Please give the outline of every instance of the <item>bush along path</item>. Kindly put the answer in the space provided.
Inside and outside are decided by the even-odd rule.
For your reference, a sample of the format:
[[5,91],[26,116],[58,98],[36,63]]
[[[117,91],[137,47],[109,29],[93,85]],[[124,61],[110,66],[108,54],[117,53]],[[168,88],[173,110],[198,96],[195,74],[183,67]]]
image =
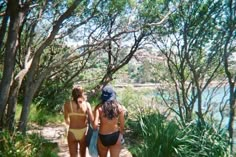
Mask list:
[[[31,129],[29,132],[39,133],[41,136],[50,141],[51,144],[52,142],[52,145],[56,145],[57,146],[59,151],[58,150],[58,154],[57,152],[58,157],[70,157],[69,154],[69,150],[68,148],[66,136],[67,136],[67,126],[64,124],[56,125],[58,124],[48,124],[48,125],[41,127],[35,127],[35,129]],[[130,153],[125,146],[122,149],[120,156],[121,157],[132,157],[131,153]],[[88,150],[87,149],[86,156],[89,157],[90,157]],[[108,157],[110,157],[109,155],[108,153]],[[79,147],[78,148],[79,150]]]

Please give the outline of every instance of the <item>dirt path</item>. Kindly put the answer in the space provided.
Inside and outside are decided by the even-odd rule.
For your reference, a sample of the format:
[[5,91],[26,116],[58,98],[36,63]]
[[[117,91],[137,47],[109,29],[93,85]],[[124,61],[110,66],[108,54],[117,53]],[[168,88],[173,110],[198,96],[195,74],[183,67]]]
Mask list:
[[[35,127],[35,129],[29,131],[32,132],[36,132],[43,136],[44,138],[49,140],[53,143],[55,143],[57,144],[59,149],[58,156],[59,157],[70,157],[66,138],[67,130],[67,129],[66,125],[61,124],[61,125],[50,124],[43,127]],[[132,157],[131,153],[124,147],[121,152],[120,157]],[[87,149],[86,156],[89,157],[90,157],[88,150]],[[109,155],[107,156],[109,157]]]

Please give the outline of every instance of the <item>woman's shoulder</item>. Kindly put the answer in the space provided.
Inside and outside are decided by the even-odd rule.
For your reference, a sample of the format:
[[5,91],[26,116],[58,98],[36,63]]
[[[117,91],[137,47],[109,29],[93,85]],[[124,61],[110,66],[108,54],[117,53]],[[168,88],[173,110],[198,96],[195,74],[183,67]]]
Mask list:
[[68,101],[65,101],[64,105],[64,109],[67,110],[71,107],[70,106],[71,100],[66,100]]
[[64,104],[64,106],[66,106],[70,105],[71,102],[72,104],[72,101],[70,100],[66,100]]
[[99,110],[99,112],[102,108],[102,104],[100,103],[98,104],[94,107],[94,110]]
[[102,105],[102,103],[98,103],[95,107],[95,109],[97,109],[101,107]]
[[125,112],[123,113],[127,112],[127,111],[126,107],[122,105],[119,103],[118,104],[118,110],[121,112]]

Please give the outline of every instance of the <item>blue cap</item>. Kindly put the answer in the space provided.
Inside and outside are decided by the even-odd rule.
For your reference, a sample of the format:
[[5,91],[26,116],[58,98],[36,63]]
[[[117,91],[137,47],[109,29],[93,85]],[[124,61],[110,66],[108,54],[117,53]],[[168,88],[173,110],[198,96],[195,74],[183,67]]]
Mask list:
[[103,102],[114,100],[116,99],[116,94],[112,87],[113,86],[105,86],[102,90],[101,98]]

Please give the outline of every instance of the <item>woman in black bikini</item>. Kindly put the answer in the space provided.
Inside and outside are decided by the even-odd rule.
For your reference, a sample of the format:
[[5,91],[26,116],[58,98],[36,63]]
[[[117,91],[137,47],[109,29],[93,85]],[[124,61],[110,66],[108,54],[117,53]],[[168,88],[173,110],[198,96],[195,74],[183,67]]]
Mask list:
[[116,94],[112,87],[111,86],[107,86],[102,89],[102,96],[101,94],[102,103],[97,106],[95,110],[94,125],[95,129],[98,128],[99,121],[100,123],[99,130],[98,147],[98,152],[100,157],[106,157],[109,150],[110,152],[110,156],[113,157],[119,157],[119,156],[121,149],[124,131],[124,111],[122,106],[117,102],[116,98]]

